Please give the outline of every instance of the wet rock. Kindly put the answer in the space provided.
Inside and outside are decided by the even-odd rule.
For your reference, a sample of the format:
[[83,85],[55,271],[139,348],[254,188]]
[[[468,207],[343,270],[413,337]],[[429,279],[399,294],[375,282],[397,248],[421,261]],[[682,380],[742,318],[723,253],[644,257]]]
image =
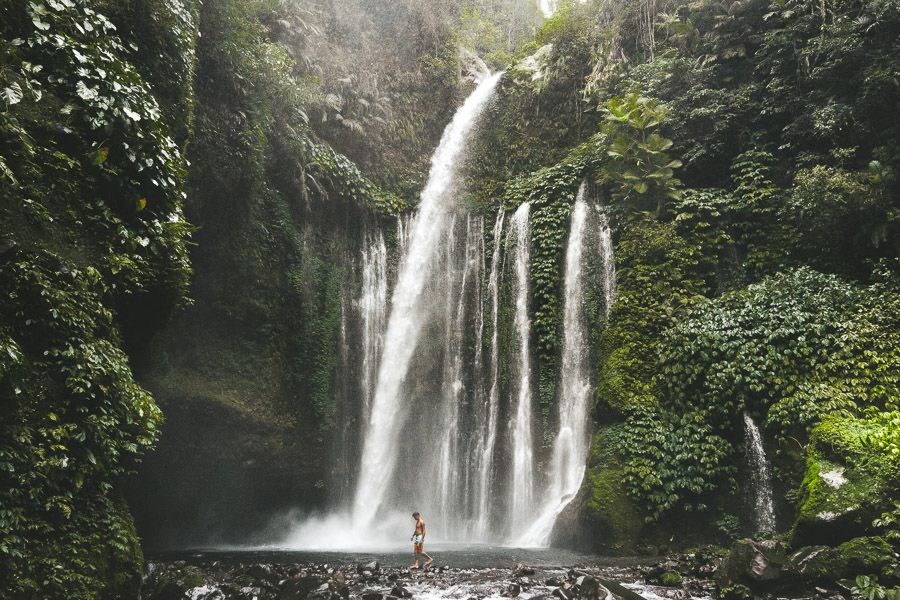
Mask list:
[[518,577],[525,576],[531,576],[535,575],[535,569],[527,566],[523,564],[518,564],[514,571],[514,575]]
[[567,590],[560,587],[556,587],[552,592],[552,596],[560,600],[571,600],[575,596]]
[[307,575],[305,576],[299,574],[290,579],[283,580],[278,583],[278,600],[302,600],[311,592],[315,590],[320,584],[318,579]]
[[517,597],[521,592],[521,586],[517,583],[511,583],[507,585],[505,595],[509,597]]
[[364,573],[362,572],[368,571],[373,573],[379,571],[380,565],[378,561],[370,561],[370,562],[363,564],[358,565],[357,569],[359,573]]
[[188,590],[185,595],[192,600],[224,600],[225,596],[223,592],[218,587],[207,585],[196,587]]
[[365,590],[361,595],[361,600],[384,600],[385,598],[384,594],[378,591],[370,590]]
[[257,599],[262,593],[262,588],[253,586],[246,586],[241,588],[240,588],[239,592],[242,597],[251,600]]
[[557,587],[562,585],[562,581],[557,578],[553,577],[546,579],[544,582],[545,585],[551,587]]
[[776,581],[786,575],[785,566],[788,560],[786,545],[773,540],[755,540],[746,539],[735,542],[719,574],[719,584],[723,587],[741,583],[750,585]]
[[391,596],[399,598],[412,598],[413,594],[405,588],[401,586],[397,585],[392,588],[391,592]]
[[600,599],[601,595],[600,591],[601,587],[597,579],[587,574],[579,576],[576,580],[575,585],[579,597],[590,600]]
[[278,578],[273,569],[272,566],[265,564],[254,564],[246,569],[246,574],[252,579],[259,582],[266,581],[275,582]]

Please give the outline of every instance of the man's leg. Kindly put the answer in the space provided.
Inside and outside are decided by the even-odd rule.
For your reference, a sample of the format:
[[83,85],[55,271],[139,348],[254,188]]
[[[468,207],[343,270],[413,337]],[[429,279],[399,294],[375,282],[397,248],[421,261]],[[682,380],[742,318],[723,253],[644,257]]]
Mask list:
[[414,543],[413,546],[413,551],[415,562],[410,568],[413,569],[420,569],[419,560],[420,548],[421,548],[420,544]]

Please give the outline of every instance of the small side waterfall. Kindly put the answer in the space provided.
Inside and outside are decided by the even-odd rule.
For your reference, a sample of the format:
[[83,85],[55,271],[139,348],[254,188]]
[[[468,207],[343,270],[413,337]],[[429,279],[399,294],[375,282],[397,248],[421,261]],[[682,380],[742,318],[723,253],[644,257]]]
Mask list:
[[444,133],[432,160],[431,171],[416,215],[410,227],[410,240],[402,261],[393,295],[383,350],[386,360],[381,361],[369,420],[366,432],[353,510],[354,528],[371,528],[393,482],[400,444],[401,431],[411,407],[406,400],[403,388],[411,361],[419,344],[421,332],[433,313],[425,291],[440,261],[438,250],[446,236],[450,220],[457,168],[464,155],[465,145],[476,122],[494,92],[502,72],[484,78],[456,113]]
[[514,535],[530,525],[534,517],[534,458],[531,350],[530,344],[531,326],[529,310],[530,279],[529,274],[530,252],[530,228],[529,223],[530,205],[524,202],[512,216],[509,233],[515,242],[513,274],[514,278],[515,312],[514,322],[517,346],[515,352],[515,408],[511,434],[512,456],[510,491],[511,529]]
[[776,526],[772,484],[769,462],[766,456],[759,429],[749,413],[745,412],[743,416],[745,432],[746,453],[750,475],[750,484],[753,496],[753,504],[755,511],[755,529],[757,533],[767,531],[774,531]]
[[590,237],[592,223],[599,225],[599,247],[605,310],[608,314],[614,291],[615,274],[611,234],[606,215],[587,203],[587,183],[582,183],[572,210],[565,262],[564,281],[563,342],[558,403],[558,430],[555,438],[540,515],[529,529],[518,541],[522,546],[547,546],[557,517],[581,488],[590,442],[589,420],[591,392],[589,339],[584,305],[586,296],[584,272],[588,256],[586,242]]

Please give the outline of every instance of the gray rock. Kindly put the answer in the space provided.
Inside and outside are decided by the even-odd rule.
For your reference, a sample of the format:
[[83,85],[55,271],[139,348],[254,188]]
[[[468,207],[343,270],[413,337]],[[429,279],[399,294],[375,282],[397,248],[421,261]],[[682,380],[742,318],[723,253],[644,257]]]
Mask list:
[[584,598],[590,600],[595,600],[601,597],[600,591],[601,587],[596,578],[586,574],[579,576],[576,580],[575,584],[579,598]]

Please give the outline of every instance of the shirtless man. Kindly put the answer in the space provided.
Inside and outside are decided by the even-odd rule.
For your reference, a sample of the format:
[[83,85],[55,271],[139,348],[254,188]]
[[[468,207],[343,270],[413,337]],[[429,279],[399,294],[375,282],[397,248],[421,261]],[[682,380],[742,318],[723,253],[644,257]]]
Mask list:
[[414,533],[412,538],[415,563],[409,568],[414,569],[420,569],[420,559],[427,559],[423,566],[426,570],[433,561],[433,558],[424,552],[425,522],[419,512],[415,512],[411,515],[416,521]]

